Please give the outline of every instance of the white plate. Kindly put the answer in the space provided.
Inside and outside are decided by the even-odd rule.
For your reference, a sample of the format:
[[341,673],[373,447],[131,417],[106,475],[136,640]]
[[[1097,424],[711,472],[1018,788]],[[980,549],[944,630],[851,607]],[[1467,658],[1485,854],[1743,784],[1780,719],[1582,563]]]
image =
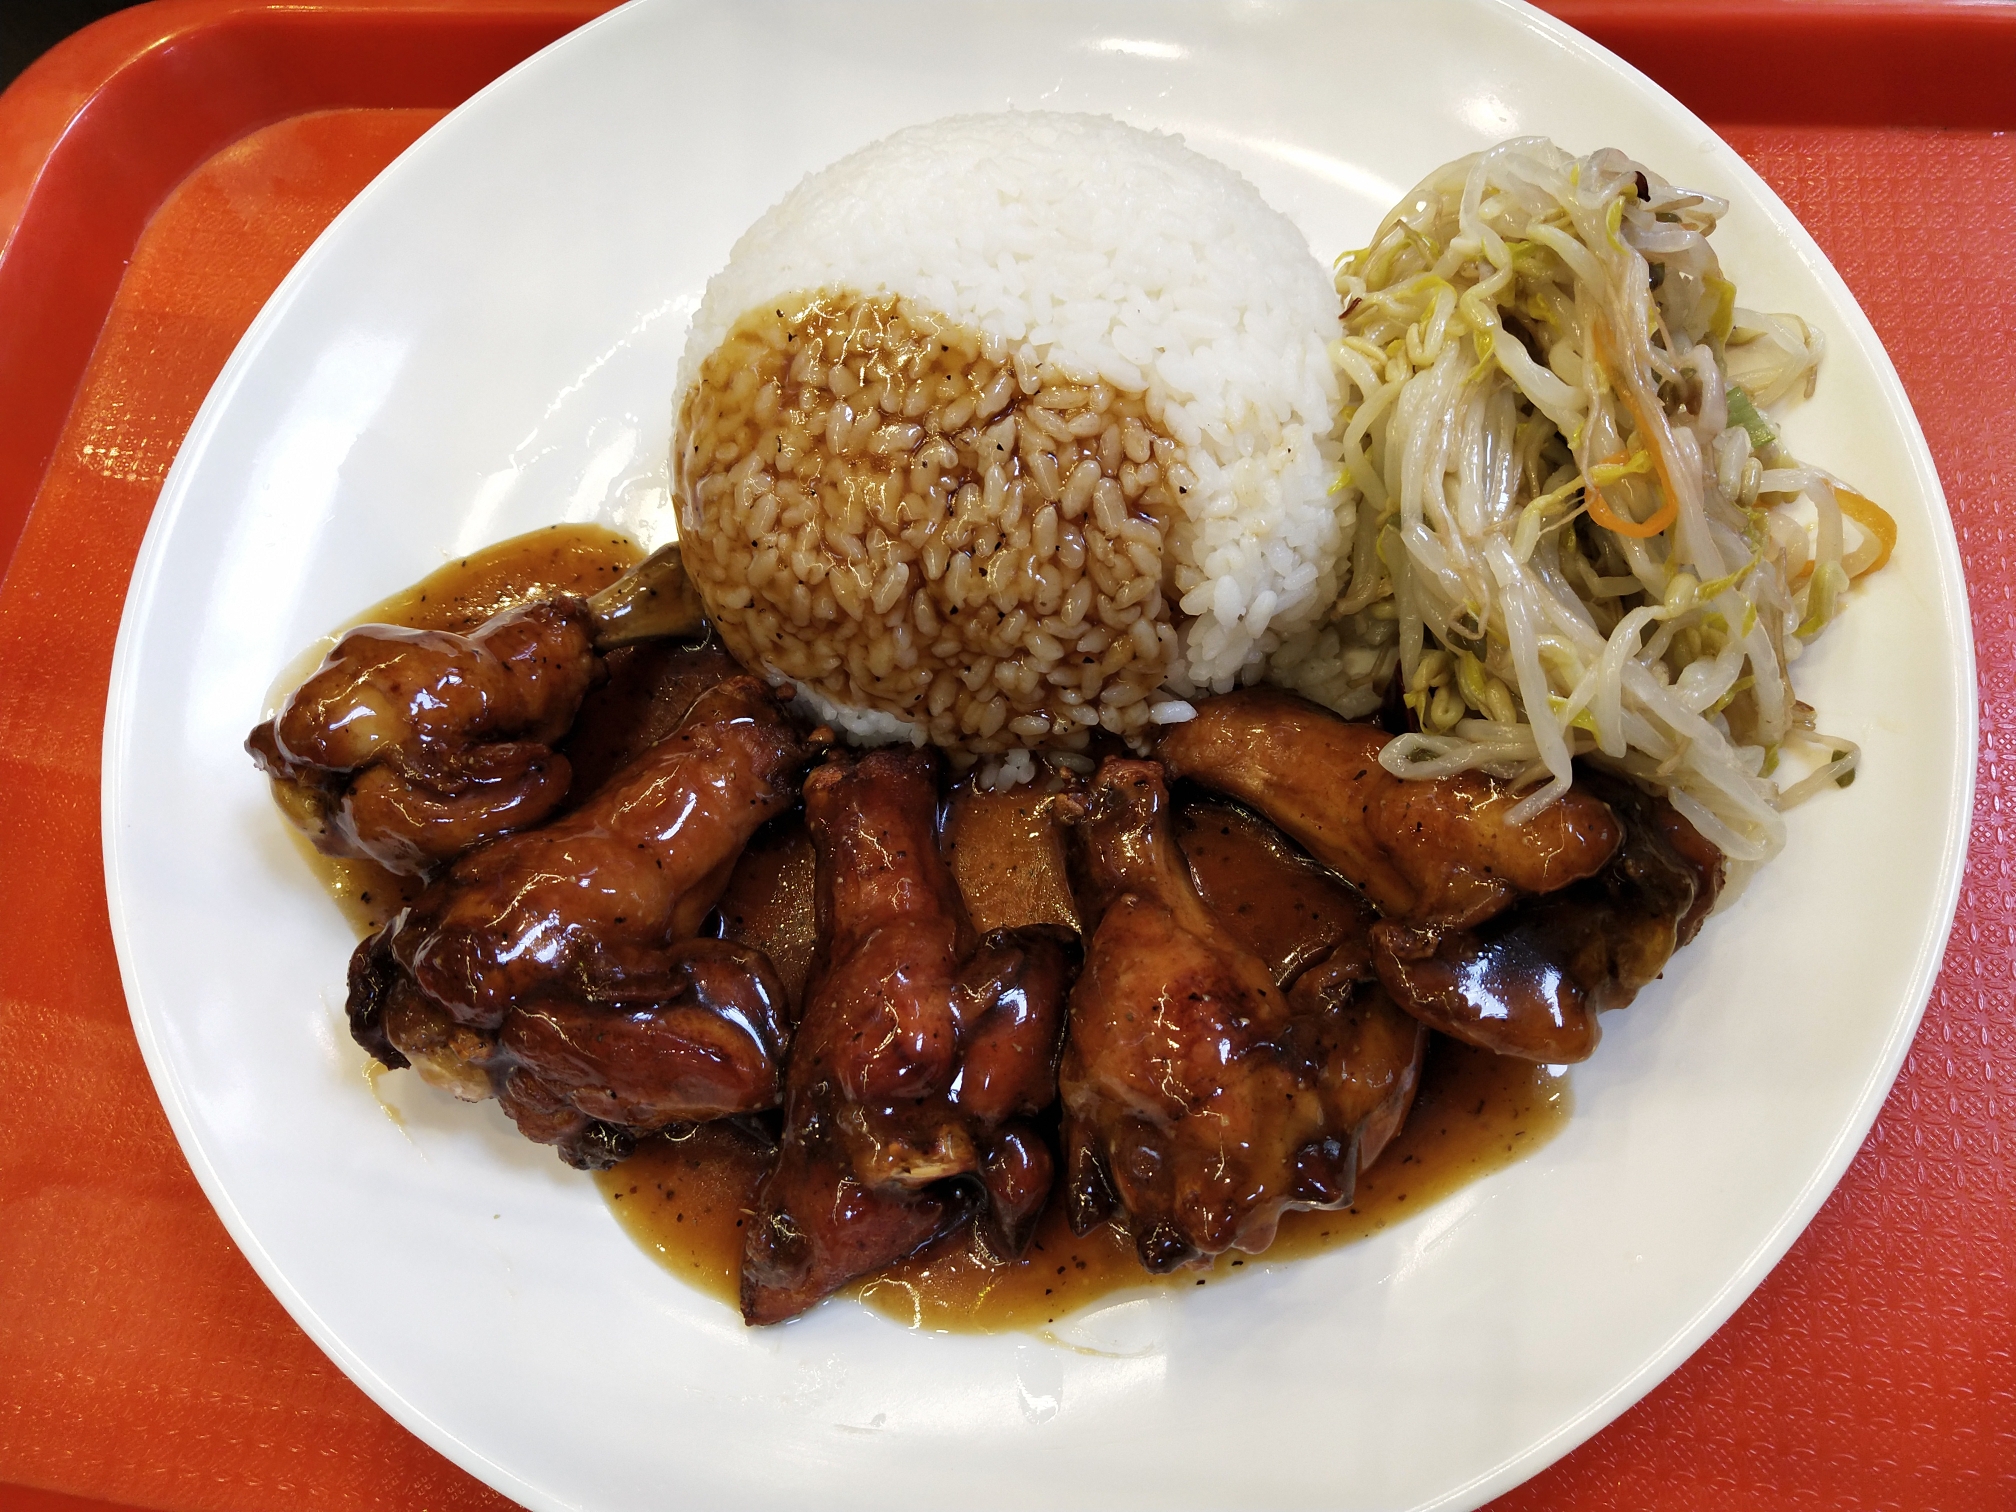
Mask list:
[[[1860,1144],[1911,1038],[1939,960],[1957,891],[1973,773],[1973,673],[1961,574],[1935,473],[1896,376],[1846,289],[1779,201],[1709,130],[1640,76],[1536,12],[1502,3],[951,6],[938,0],[748,7],[663,1],[617,12],[547,50],[441,123],[346,210],[282,286],[223,371],[171,472],[138,564],[118,645],[105,742],[104,831],[112,916],[137,1032],[169,1116],[208,1195],[264,1280],[345,1372],[427,1442],[529,1507],[1010,1505],[1472,1507],[1533,1472],[1625,1409],[1715,1329],[1786,1250]],[[1749,306],[1804,312],[1830,337],[1819,399],[1793,418],[1792,443],[1892,508],[1902,532],[1895,560],[1800,669],[1802,690],[1867,756],[1860,780],[1794,814],[1790,850],[1606,1034],[1565,1133],[1536,1156],[1353,1248],[1200,1291],[1127,1302],[1044,1338],[915,1335],[848,1302],[758,1334],[663,1272],[620,1232],[591,1185],[502,1122],[388,1077],[403,1126],[374,1101],[341,1020],[347,929],[304,870],[240,744],[279,669],[332,624],[461,551],[559,518],[624,520],[663,496],[671,379],[689,311],[738,232],[804,172],[906,122],[1007,105],[1095,110],[1173,130],[1249,174],[1327,260],[1432,165],[1514,132],[1543,132],[1581,152],[1608,143],[1735,204],[1717,243]]]

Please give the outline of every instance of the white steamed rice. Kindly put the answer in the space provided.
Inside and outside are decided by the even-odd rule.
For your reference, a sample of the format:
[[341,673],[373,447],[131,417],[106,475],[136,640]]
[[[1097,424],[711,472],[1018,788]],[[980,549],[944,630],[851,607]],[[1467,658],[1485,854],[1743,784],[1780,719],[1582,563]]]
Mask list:
[[900,131],[806,178],[741,237],[698,308],[679,377],[680,395],[743,313],[789,293],[826,289],[905,297],[1082,376],[1146,393],[1150,416],[1182,447],[1200,485],[1186,494],[1168,540],[1166,586],[1178,608],[1180,650],[1167,685],[1178,697],[1254,680],[1283,639],[1311,629],[1336,596],[1354,516],[1331,496],[1340,454],[1332,436],[1339,390],[1326,351],[1341,315],[1337,293],[1299,231],[1238,174],[1167,135],[1088,115],[1016,112],[952,118]]

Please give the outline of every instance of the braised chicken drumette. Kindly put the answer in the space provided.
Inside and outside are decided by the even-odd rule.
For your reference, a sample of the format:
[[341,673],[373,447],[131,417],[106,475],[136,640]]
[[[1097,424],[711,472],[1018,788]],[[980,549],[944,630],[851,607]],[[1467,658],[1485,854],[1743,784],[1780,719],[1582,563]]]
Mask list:
[[1626,1007],[1700,927],[1720,890],[1724,859],[1671,805],[1615,778],[1585,772],[1579,782],[1595,797],[1600,796],[1621,821],[1624,840],[1595,875],[1549,895],[1522,900],[1502,914],[1472,929],[1439,931],[1382,921],[1371,930],[1375,970],[1397,1000],[1424,1023],[1489,1050],[1537,1062],[1567,1064],[1588,1058],[1600,1037],[1599,1012]]
[[1072,965],[1062,932],[1046,928],[996,931],[975,944],[957,889],[937,846],[937,757],[928,750],[884,750],[857,758],[833,757],[805,782],[806,817],[816,849],[822,963],[813,975],[786,1075],[783,1136],[776,1163],[760,1189],[744,1255],[740,1298],[746,1322],[770,1323],[795,1315],[847,1282],[887,1266],[974,1217],[988,1246],[1005,1259],[1021,1252],[1049,1194],[1053,1163],[1046,1141],[1026,1120],[1056,1099],[1055,1060]]
[[1069,1214],[1080,1233],[1120,1211],[1147,1270],[1162,1273],[1233,1249],[1264,1251],[1285,1211],[1349,1203],[1369,1133],[1382,1141],[1397,1125],[1416,1082],[1424,1035],[1350,968],[1365,957],[1361,941],[1336,943],[1337,969],[1305,969],[1293,990],[1204,903],[1173,834],[1162,768],[1157,763],[1112,759],[1094,777],[1078,826],[1083,898],[1090,927],[1085,968],[1074,990],[1061,1072]]
[[1526,823],[1512,824],[1509,814],[1519,795],[1479,773],[1423,781],[1394,777],[1378,761],[1389,736],[1377,725],[1351,722],[1290,693],[1254,687],[1204,701],[1193,720],[1168,728],[1155,751],[1172,778],[1191,780],[1254,806],[1319,860],[1362,890],[1384,917],[1421,928],[1462,928],[1484,921],[1521,896],[1546,894],[1599,871],[1622,839],[1617,819],[1603,803],[1579,787]]
[[696,938],[750,835],[796,800],[796,777],[812,750],[769,687],[738,676],[701,695],[679,727],[582,806],[538,829],[497,839],[457,860],[413,905],[358,948],[351,972],[352,1033],[389,1065],[417,1061],[433,1079],[465,1095],[496,1095],[527,1137],[557,1146],[569,1163],[594,1167],[622,1157],[639,1131],[775,1106],[787,1026],[778,979],[760,953],[728,942]]
[[698,608],[674,547],[655,554],[593,597],[558,595],[507,608],[467,635],[382,624],[359,625],[342,636],[317,669],[245,743],[256,764],[271,777],[289,817],[327,854],[372,859],[393,872],[417,876],[499,835],[536,824],[556,811],[569,794],[572,772],[567,758],[554,750],[602,671],[599,653],[646,637],[692,633],[701,626]]
[[1360,1109],[1359,1170],[1372,1165],[1399,1131],[1413,1103],[1429,1038],[1425,1025],[1399,1011],[1374,981],[1372,931],[1379,920],[1361,896],[1300,851],[1266,820],[1229,804],[1191,801],[1176,811],[1176,834],[1200,896],[1236,938],[1262,959],[1289,996],[1290,1010],[1315,1028],[1302,1031],[1299,1042],[1324,1045],[1327,1096],[1347,1121]]
[[1542,814],[1515,826],[1508,817],[1518,795],[1486,775],[1470,773],[1427,781],[1393,777],[1377,760],[1387,736],[1275,689],[1250,689],[1205,702],[1194,720],[1165,734],[1158,752],[1173,773],[1247,801],[1366,893],[1385,917],[1369,929],[1376,975],[1400,1006],[1434,1029],[1496,1053],[1557,1065],[1587,1059],[1598,1041],[1600,1011],[1626,1006],[1700,926],[1720,887],[1722,858],[1675,809],[1620,779],[1585,770],[1575,788]]

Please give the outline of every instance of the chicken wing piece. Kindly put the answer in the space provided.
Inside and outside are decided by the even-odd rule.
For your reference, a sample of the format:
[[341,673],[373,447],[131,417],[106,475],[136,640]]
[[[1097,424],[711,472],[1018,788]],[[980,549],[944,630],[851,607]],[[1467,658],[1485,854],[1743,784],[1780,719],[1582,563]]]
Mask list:
[[583,807],[543,828],[503,838],[463,858],[352,957],[348,1008],[354,1037],[388,1066],[413,1064],[427,1080],[472,1101],[494,1093],[528,1138],[556,1145],[569,1164],[599,1167],[624,1156],[637,1132],[775,1106],[788,1027],[783,989],[761,952],[727,941],[693,939],[751,832],[794,799],[793,778],[811,752],[768,688],[745,676],[718,685],[698,700],[683,725]]
[[582,807],[538,829],[499,839],[457,861],[391,926],[391,953],[426,995],[466,1026],[495,1030],[513,1004],[556,993],[613,1001],[626,997],[631,979],[658,980],[666,948],[697,933],[752,832],[795,801],[795,775],[810,758],[812,749],[763,682],[743,676],[720,683],[697,701],[682,725]]
[[1331,1127],[1359,1130],[1359,1170],[1370,1167],[1405,1120],[1417,1087],[1428,1036],[1425,1027],[1396,1007],[1376,982],[1371,931],[1378,918],[1361,896],[1300,852],[1266,821],[1232,804],[1210,801],[1188,803],[1176,809],[1175,830],[1200,896],[1239,941],[1266,961],[1277,982],[1289,992],[1294,1048],[1315,1071]]
[[740,1297],[743,1320],[750,1325],[777,1323],[795,1317],[850,1281],[871,1274],[912,1253],[968,1220],[978,1208],[978,1191],[963,1182],[948,1182],[921,1191],[868,1185],[855,1174],[845,1145],[834,1136],[822,1111],[802,1108],[795,1124],[787,1124],[786,1142],[762,1186],[743,1259]]
[[325,854],[370,858],[396,873],[419,875],[491,838],[535,824],[557,811],[570,792],[571,762],[553,750],[603,669],[597,653],[651,637],[692,635],[705,626],[675,543],[655,553],[590,598],[560,595],[504,609],[467,635],[373,623],[349,630],[275,717],[252,730],[245,748],[272,779],[283,810]]
[[979,1235],[989,1252],[1003,1261],[1023,1254],[1053,1187],[1054,1163],[1050,1145],[1030,1120],[1057,1101],[1059,1059],[1069,990],[1076,968],[1075,936],[1058,926],[1032,925],[990,933],[965,965],[957,991],[961,1017],[962,1064],[947,1097],[972,1129],[980,1159],[979,1180],[987,1200],[977,1220]]
[[1175,834],[1203,901],[1241,942],[1265,960],[1278,983],[1288,987],[1307,969],[1328,959],[1354,979],[1372,980],[1370,930],[1378,916],[1360,895],[1297,850],[1276,828],[1247,809],[1220,801],[1194,801],[1179,805],[1174,812]]
[[1394,778],[1377,758],[1389,737],[1376,725],[1349,722],[1292,694],[1255,687],[1202,701],[1193,720],[1167,728],[1156,751],[1172,778],[1185,778],[1234,797],[1258,810],[1325,864],[1362,889],[1385,917],[1424,927],[1468,927],[1491,917],[1520,895],[1547,893],[1598,871],[1617,848],[1622,830],[1602,802],[1577,788],[1527,823],[1512,825],[1507,816],[1517,797],[1481,773],[1425,781]]
[[558,808],[569,788],[570,766],[550,746],[565,732],[598,670],[587,601],[563,596],[506,609],[468,635],[373,624],[345,633],[314,674],[245,742],[256,763],[282,788],[283,805],[326,854],[369,857],[395,872],[417,875],[493,836],[537,823]]
[[1439,932],[1383,922],[1373,927],[1374,961],[1380,978],[1400,1005],[1428,1025],[1479,1047],[1538,1062],[1560,1064],[1587,1059],[1599,1039],[1598,1013],[1628,1005],[1699,928],[1722,885],[1723,858],[1671,805],[1620,780],[1584,771],[1576,784],[1600,794],[1623,824],[1623,843],[1598,875],[1545,897],[1527,899],[1476,929]]
[[757,951],[719,940],[693,939],[675,946],[666,956],[662,983],[631,982],[614,998],[594,1000],[555,995],[522,1003],[505,1018],[500,1037],[502,1050],[586,1117],[640,1133],[774,1107],[780,1098],[780,1068],[787,1039],[782,989],[769,962]]
[[786,1079],[784,1131],[776,1163],[760,1190],[741,1270],[744,1319],[769,1324],[795,1315],[847,1282],[881,1268],[978,1215],[989,1244],[1012,1253],[1025,1243],[1050,1186],[1050,1152],[1023,1120],[1054,1100],[1057,1044],[1069,980],[1069,957],[1055,931],[999,931],[973,946],[969,924],[936,840],[936,757],[931,751],[886,750],[821,766],[805,783],[807,821],[815,846],[823,961],[813,974]]
[[[1316,1085],[1323,1097],[1326,1121],[1330,1129],[1356,1131],[1358,1172],[1371,1167],[1403,1126],[1418,1090],[1429,1039],[1427,1027],[1397,1007],[1377,982],[1366,983],[1345,970],[1326,964],[1309,969],[1289,992],[1297,1030],[1296,1047],[1315,1069]],[[1316,1206],[1349,1205],[1355,1189],[1346,1184],[1334,1201]]]
[[557,747],[573,769],[568,805],[578,807],[678,727],[697,700],[717,684],[743,674],[741,667],[717,646],[661,640],[620,647],[604,656],[607,677],[585,696],[570,729]]
[[[1204,904],[1173,836],[1162,769],[1154,762],[1111,760],[1101,765],[1078,825],[1083,903],[1093,924],[1084,970],[1073,992],[1059,1079],[1065,1117],[1066,1196],[1074,1229],[1082,1234],[1120,1209],[1145,1267],[1158,1274],[1238,1248],[1257,1253],[1270,1243],[1283,1211],[1348,1202],[1355,1185],[1363,1126],[1384,1099],[1364,1110],[1343,1064],[1363,1037],[1346,1017],[1353,994],[1348,973],[1335,974],[1332,995],[1293,1005],[1271,970]],[[1410,1025],[1405,1062],[1393,1074],[1411,1079],[1419,1054]]]
[[806,819],[815,844],[818,907],[826,960],[802,1024],[801,1049],[809,1071],[832,1081],[843,1099],[864,1104],[943,1095],[956,1071],[957,1021],[951,990],[972,940],[961,900],[936,844],[936,757],[930,750],[873,751],[857,760],[831,759],[804,782]]
[[[997,1255],[1019,1254],[1037,1211],[1025,1210],[1028,1187],[1040,1181],[1036,1207],[1047,1194],[1050,1163],[1045,1145],[1010,1139],[1016,1153],[995,1182],[986,1169],[1002,1134],[1049,1106],[1056,1099],[1056,1066],[1071,968],[1065,940],[1051,929],[1033,928],[988,935],[950,984],[947,999],[955,1026],[956,1060],[943,1092],[863,1101],[840,1094],[833,1119],[858,1177],[874,1187],[918,1189],[949,1178],[977,1177],[990,1199],[982,1236]],[[843,1020],[823,1014],[816,1027],[824,1032]]]
[[390,926],[362,942],[351,958],[347,1005],[353,1037],[388,1069],[412,1068],[425,1082],[466,1102],[480,1102],[496,1096],[524,1135],[535,1142],[558,1146],[562,1159],[582,1169],[601,1169],[629,1155],[634,1143],[627,1131],[589,1118],[501,1049],[499,1031],[459,1024],[443,1007],[427,998],[392,956]]

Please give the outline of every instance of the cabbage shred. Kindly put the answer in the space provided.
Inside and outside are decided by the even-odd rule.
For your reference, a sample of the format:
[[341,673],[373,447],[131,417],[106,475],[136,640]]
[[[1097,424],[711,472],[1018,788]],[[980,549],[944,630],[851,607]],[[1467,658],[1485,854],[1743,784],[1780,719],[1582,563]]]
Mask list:
[[[1345,391],[1340,518],[1356,518],[1345,585],[1329,616],[1343,646],[1376,653],[1375,682],[1397,677],[1418,731],[1393,740],[1381,760],[1396,775],[1428,777],[1477,768],[1530,788],[1514,814],[1535,814],[1570,788],[1574,757],[1591,759],[1653,785],[1735,862],[1762,862],[1783,845],[1783,809],[1855,768],[1853,744],[1819,735],[1789,685],[1788,666],[1840,610],[1851,576],[1881,562],[1874,535],[1844,522],[1835,479],[1785,453],[1768,413],[1812,389],[1824,343],[1801,319],[1742,310],[1708,240],[1727,202],[1672,186],[1614,149],[1575,159],[1544,139],[1513,139],[1436,171],[1383,220],[1369,247],[1341,258],[1336,281],[1346,313],[1333,353]],[[1815,770],[1784,789],[1773,778],[1783,754],[1797,750]],[[1888,516],[1851,494],[1857,520]]]

